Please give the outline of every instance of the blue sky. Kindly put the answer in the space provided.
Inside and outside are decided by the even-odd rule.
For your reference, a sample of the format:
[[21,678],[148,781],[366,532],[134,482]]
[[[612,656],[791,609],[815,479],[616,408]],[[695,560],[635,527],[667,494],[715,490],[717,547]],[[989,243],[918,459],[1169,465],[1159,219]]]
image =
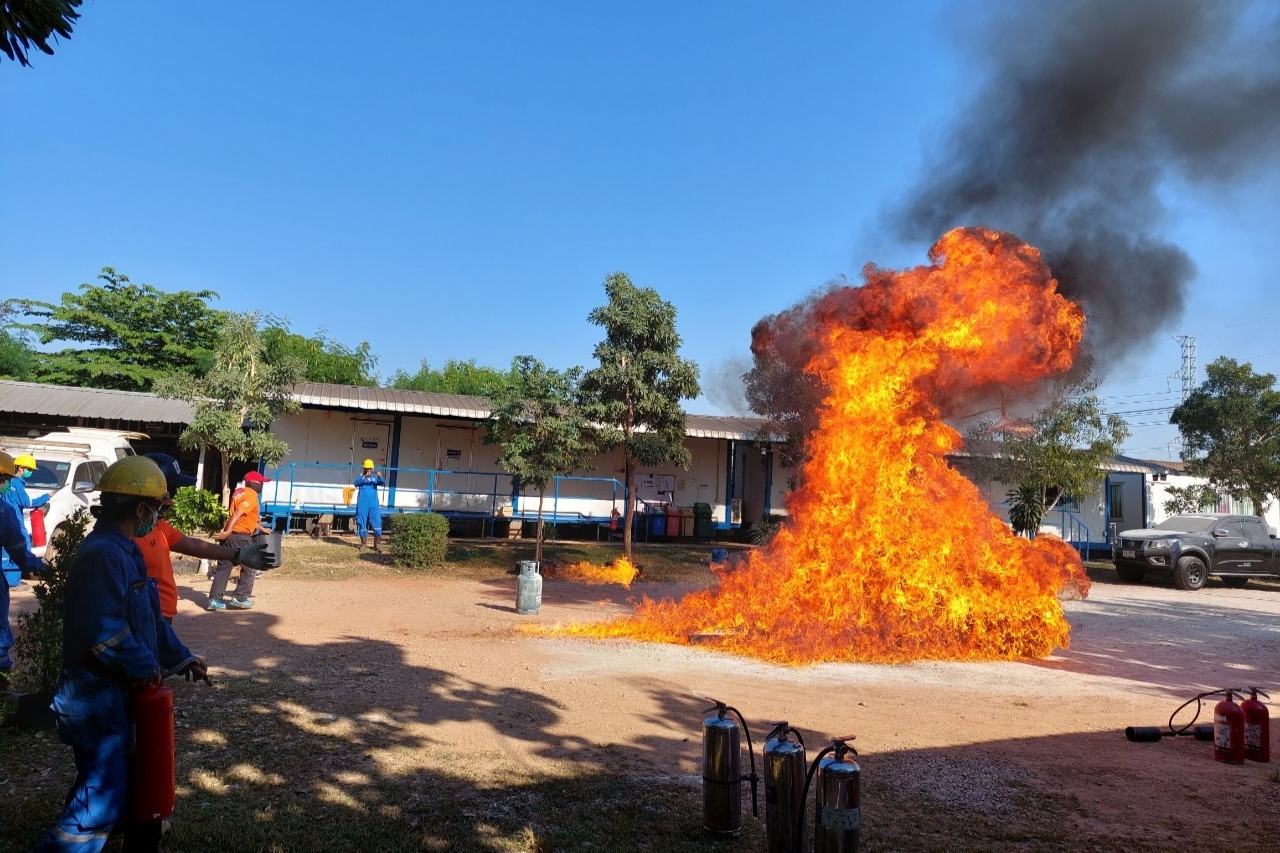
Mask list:
[[[974,3],[526,3],[451,4],[397,0],[363,7],[317,0],[254,4],[251,18],[217,3],[89,0],[72,37],[28,68],[0,65],[0,187],[0,297],[56,299],[107,266],[165,290],[213,288],[225,309],[274,311],[306,335],[321,329],[347,344],[370,340],[383,374],[458,357],[500,367],[527,352],[554,366],[589,365],[600,331],[584,319],[603,299],[603,277],[619,269],[676,305],[685,354],[702,365],[708,396],[688,406],[694,412],[731,411],[716,389],[747,358],[750,326],[836,276],[855,278],[866,261],[893,267],[923,262],[926,247],[896,244],[880,225],[882,209],[914,184],[924,157],[975,85],[966,55],[949,33]],[[1280,286],[1272,267],[1280,182],[1273,173],[1226,198],[1169,186],[1170,232],[1193,256],[1199,269],[1180,334],[1197,334],[1200,364],[1225,353],[1280,374]],[[1164,377],[1178,369],[1179,346],[1167,337],[1126,364],[1110,365],[1104,393],[1116,412],[1167,407],[1176,399]],[[1152,459],[1177,453],[1164,415],[1137,415],[1129,452]]]

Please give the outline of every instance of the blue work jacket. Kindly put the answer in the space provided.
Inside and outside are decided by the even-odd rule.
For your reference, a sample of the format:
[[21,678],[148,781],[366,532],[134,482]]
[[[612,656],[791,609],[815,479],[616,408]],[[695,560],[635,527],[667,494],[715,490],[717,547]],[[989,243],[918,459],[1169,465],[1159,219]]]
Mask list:
[[[23,572],[38,573],[44,569],[44,563],[29,550],[25,529],[18,511],[11,505],[0,500],[0,545],[7,553],[15,565]],[[0,583],[5,583],[1,577]],[[7,607],[4,616],[7,617]]]
[[8,491],[4,494],[3,499],[21,511],[27,509],[38,509],[44,507],[50,500],[50,494],[44,494],[34,499],[30,498],[26,490],[24,482],[21,477],[13,477]]
[[125,682],[150,679],[158,672],[171,675],[194,658],[162,616],[156,581],[148,577],[140,550],[132,539],[127,538],[113,525],[99,522],[83,542],[68,573],[65,590],[63,644],[63,678],[93,676],[88,680],[109,682],[116,688]]

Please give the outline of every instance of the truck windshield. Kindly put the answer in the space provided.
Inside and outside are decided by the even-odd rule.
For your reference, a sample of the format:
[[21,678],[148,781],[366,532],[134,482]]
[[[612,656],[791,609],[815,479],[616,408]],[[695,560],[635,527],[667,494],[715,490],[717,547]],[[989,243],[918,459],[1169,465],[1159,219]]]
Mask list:
[[61,488],[66,482],[70,472],[71,462],[36,459],[37,467],[30,478],[24,481],[25,487],[30,488],[56,490]]
[[1206,532],[1214,528],[1218,523],[1218,519],[1213,517],[1187,516],[1173,516],[1155,525],[1154,529],[1181,532]]

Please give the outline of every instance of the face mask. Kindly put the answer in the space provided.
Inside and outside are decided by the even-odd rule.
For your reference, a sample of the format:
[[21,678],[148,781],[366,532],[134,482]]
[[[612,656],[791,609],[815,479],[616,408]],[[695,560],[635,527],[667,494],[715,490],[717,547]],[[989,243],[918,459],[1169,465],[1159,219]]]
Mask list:
[[152,532],[158,523],[159,517],[158,511],[153,511],[150,521],[140,524],[135,533],[135,538],[141,538],[146,536]]
[[22,479],[27,480],[25,479],[30,479],[34,472],[29,469],[24,469],[22,473]]
[[5,478],[0,484],[0,495],[6,494],[9,490],[12,482],[10,478]]

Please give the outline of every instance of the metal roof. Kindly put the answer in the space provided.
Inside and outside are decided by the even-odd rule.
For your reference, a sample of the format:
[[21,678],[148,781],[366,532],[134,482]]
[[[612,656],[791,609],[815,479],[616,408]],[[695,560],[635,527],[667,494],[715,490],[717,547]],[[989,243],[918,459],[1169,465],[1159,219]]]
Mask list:
[[149,423],[189,424],[194,411],[189,403],[149,393],[60,386],[36,383],[0,380],[0,411],[51,416],[76,417]]
[[[379,413],[395,413],[484,420],[490,413],[489,399],[484,397],[318,383],[303,383],[295,387],[295,397],[304,407],[338,409]],[[686,415],[686,435],[691,437],[739,440],[754,440],[765,422],[751,418],[696,415]]]

